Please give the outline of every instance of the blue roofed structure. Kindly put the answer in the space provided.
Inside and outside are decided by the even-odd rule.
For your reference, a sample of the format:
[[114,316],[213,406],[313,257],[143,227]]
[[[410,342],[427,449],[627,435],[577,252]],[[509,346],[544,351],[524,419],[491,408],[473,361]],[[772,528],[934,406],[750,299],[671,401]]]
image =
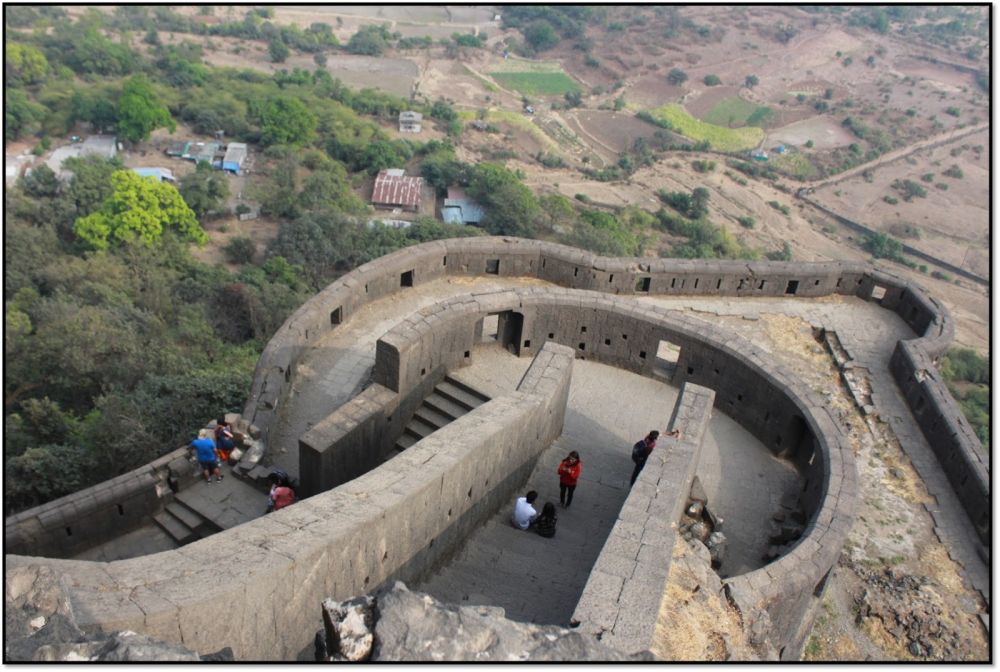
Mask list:
[[463,225],[479,225],[484,215],[484,211],[481,205],[469,198],[461,187],[454,186],[448,188],[448,196],[444,201],[442,209],[442,218],[444,222]]

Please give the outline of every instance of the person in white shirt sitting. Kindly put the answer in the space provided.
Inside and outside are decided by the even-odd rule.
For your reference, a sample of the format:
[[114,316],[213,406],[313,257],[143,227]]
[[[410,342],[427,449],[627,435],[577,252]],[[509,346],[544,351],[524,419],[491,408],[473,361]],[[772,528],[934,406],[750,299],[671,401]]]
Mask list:
[[538,493],[535,491],[530,491],[523,497],[517,498],[511,520],[512,524],[519,529],[524,530],[528,529],[538,516],[537,512],[531,504],[537,499]]

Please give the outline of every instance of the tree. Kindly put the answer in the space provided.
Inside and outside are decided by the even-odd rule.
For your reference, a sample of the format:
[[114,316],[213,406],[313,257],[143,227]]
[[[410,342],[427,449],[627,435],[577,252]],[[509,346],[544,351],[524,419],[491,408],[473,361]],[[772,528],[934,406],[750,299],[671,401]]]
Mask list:
[[297,146],[311,143],[315,136],[317,121],[316,115],[299,99],[291,96],[273,96],[256,106],[255,115],[261,128],[261,141],[265,145],[283,144]]
[[81,121],[90,123],[95,130],[99,132],[116,127],[118,123],[118,107],[111,96],[109,91],[91,88],[75,90],[70,101],[70,123]]
[[745,79],[745,84],[746,88],[751,89],[755,87],[759,82],[759,78],[755,75],[748,75]]
[[116,160],[106,160],[96,156],[85,156],[69,159],[62,165],[67,169],[73,172],[73,178],[66,193],[76,207],[77,217],[82,217],[90,214],[98,209],[112,195],[111,175],[123,166]]
[[559,37],[551,24],[545,20],[539,20],[531,23],[521,30],[524,36],[526,41],[534,51],[544,51],[553,47],[559,42]]
[[571,91],[564,94],[564,98],[566,102],[566,106],[570,108],[579,107],[582,105],[582,94],[578,91]]
[[313,58],[315,64],[320,68],[326,67],[327,62],[327,56],[322,52],[317,52]]
[[678,68],[672,68],[668,74],[667,79],[673,86],[679,86],[689,79],[687,73]]
[[195,172],[187,174],[180,179],[179,190],[183,199],[199,219],[203,218],[207,213],[218,209],[222,206],[229,195],[228,181],[222,173],[213,169],[209,163],[202,161],[197,164]]
[[706,86],[716,86],[721,84],[721,79],[717,75],[713,74],[709,74],[704,77],[703,81]]
[[381,27],[368,26],[360,29],[350,38],[346,46],[347,51],[354,54],[368,55],[377,56],[382,54],[388,46],[387,40],[385,35],[388,31]]
[[121,170],[111,175],[112,193],[99,210],[77,220],[73,228],[78,237],[96,249],[104,249],[113,243],[118,244],[137,239],[148,245],[159,241],[166,229],[175,230],[183,239],[202,244],[208,239],[198,222],[194,212],[187,205],[176,188],[153,178],[144,178],[131,171]]
[[135,75],[125,83],[119,103],[118,116],[118,132],[123,139],[133,142],[143,141],[148,139],[152,130],[162,127],[168,128],[172,133],[176,128],[176,124],[165,106],[160,101],[147,78],[142,75]]
[[226,255],[230,262],[240,264],[251,263],[256,253],[256,247],[253,241],[249,237],[240,236],[231,239],[224,248]]
[[272,39],[269,44],[269,55],[272,62],[279,63],[283,63],[288,58],[290,51],[287,45],[280,39]]
[[29,100],[22,89],[5,87],[4,110],[5,114],[4,135],[6,141],[14,140],[37,129],[39,123],[47,113],[45,108]]
[[31,46],[15,43],[6,43],[5,48],[5,74],[10,81],[19,82],[30,85],[40,83],[47,73],[49,68],[47,58],[37,49]]
[[512,235],[529,237],[536,231],[541,212],[537,199],[530,189],[523,185],[514,173],[500,165],[492,163],[480,163],[472,168],[468,187],[469,195],[484,205],[486,212],[483,221],[483,228],[496,235]]

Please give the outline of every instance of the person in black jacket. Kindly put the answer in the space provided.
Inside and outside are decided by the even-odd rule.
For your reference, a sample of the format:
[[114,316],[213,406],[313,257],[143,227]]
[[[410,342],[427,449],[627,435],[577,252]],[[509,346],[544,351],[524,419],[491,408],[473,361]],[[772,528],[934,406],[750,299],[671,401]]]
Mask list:
[[550,538],[554,536],[556,531],[556,510],[555,505],[551,502],[546,502],[541,513],[535,522],[535,528],[539,535],[545,537]]

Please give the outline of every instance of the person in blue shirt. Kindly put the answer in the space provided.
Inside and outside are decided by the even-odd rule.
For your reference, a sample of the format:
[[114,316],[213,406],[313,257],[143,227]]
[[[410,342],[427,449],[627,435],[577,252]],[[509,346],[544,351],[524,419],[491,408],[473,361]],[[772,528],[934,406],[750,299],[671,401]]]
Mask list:
[[199,433],[199,438],[192,441],[191,446],[195,449],[198,461],[207,482],[212,483],[212,474],[220,481],[223,479],[219,465],[215,449],[216,449],[215,443],[209,435],[211,433],[203,431]]

